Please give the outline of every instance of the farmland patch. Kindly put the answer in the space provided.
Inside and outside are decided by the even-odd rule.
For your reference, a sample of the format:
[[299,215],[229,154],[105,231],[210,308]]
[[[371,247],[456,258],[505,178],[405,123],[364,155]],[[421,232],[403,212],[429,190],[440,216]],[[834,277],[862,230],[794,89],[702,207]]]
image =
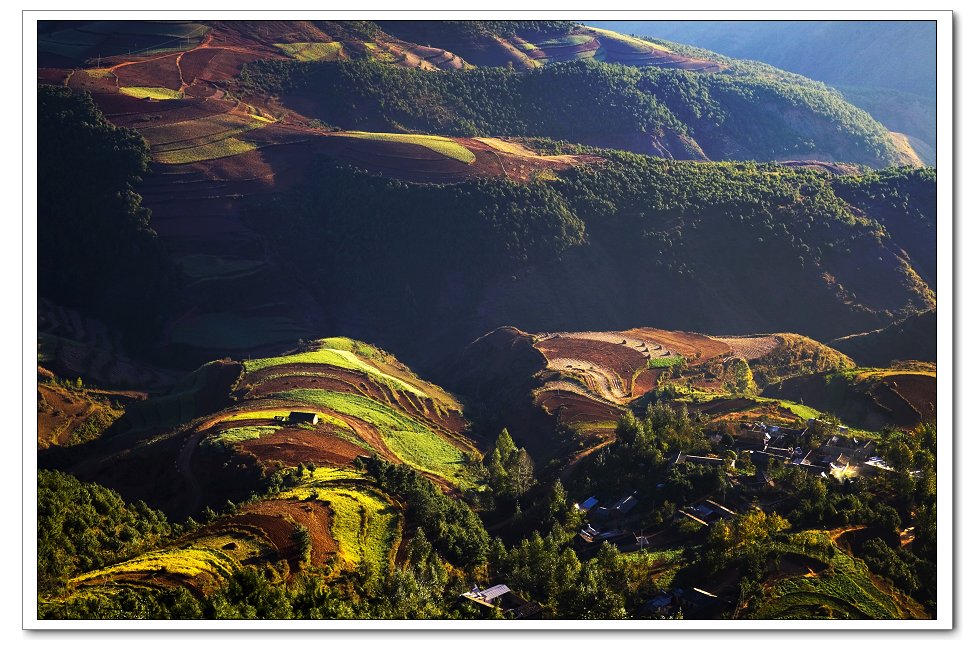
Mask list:
[[386,133],[380,133],[353,131],[344,131],[333,135],[341,137],[355,138],[388,142],[412,144],[426,148],[447,157],[469,165],[475,161],[474,153],[451,138],[429,135]]

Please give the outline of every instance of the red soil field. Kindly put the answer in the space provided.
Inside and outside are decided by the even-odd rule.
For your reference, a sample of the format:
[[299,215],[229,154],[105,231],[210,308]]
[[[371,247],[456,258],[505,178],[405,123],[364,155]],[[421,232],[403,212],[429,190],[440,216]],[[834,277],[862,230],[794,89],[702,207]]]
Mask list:
[[639,397],[656,389],[659,377],[662,373],[662,369],[648,369],[639,373],[634,380],[632,393],[634,397]]
[[174,90],[180,90],[183,86],[183,82],[177,62],[178,54],[171,54],[152,58],[119,64],[113,67],[112,71],[118,79],[118,86],[123,87],[162,87]]
[[535,404],[543,408],[550,414],[557,414],[561,422],[569,424],[609,421],[616,421],[623,411],[606,403],[598,401],[576,393],[570,393],[565,391],[543,390],[537,393]]
[[[355,445],[348,441],[330,434],[323,430],[312,430],[288,428],[260,438],[245,441],[238,445],[241,450],[254,455],[262,464],[267,465],[279,460],[288,466],[296,466],[300,463],[330,464],[340,466],[347,465],[360,455],[371,453],[367,449]],[[235,426],[244,426],[249,422],[253,424],[268,424],[264,421],[234,421]]]
[[245,64],[260,59],[277,57],[270,53],[238,51],[223,49],[213,46],[199,48],[185,53],[180,60],[180,65],[184,81],[191,85],[198,80],[207,82],[222,81],[237,75]]
[[97,407],[89,400],[80,395],[59,387],[41,384],[37,388],[38,411],[37,416],[37,434],[38,448],[42,449],[52,445],[63,445],[70,439],[72,431],[79,427]]
[[635,328],[621,333],[655,341],[685,357],[691,366],[700,364],[712,358],[728,354],[731,350],[730,346],[704,335],[686,332],[661,330],[654,328]]
[[558,358],[571,358],[590,362],[594,365],[610,369],[616,372],[624,382],[628,381],[637,370],[646,366],[646,358],[636,350],[625,345],[615,344],[603,341],[564,337],[547,339],[536,343],[535,347],[549,359]]
[[216,531],[239,526],[259,530],[267,540],[277,551],[280,557],[287,559],[292,572],[297,572],[299,560],[297,547],[293,538],[295,526],[288,518],[307,528],[312,540],[311,560],[313,564],[320,565],[336,552],[337,546],[330,533],[332,513],[324,504],[315,501],[281,500],[266,501],[245,505],[241,513],[221,522]]
[[936,415],[936,378],[924,375],[912,374],[888,375],[879,384],[868,392],[882,409],[889,410],[891,421],[900,426],[914,426],[923,419],[932,418]]

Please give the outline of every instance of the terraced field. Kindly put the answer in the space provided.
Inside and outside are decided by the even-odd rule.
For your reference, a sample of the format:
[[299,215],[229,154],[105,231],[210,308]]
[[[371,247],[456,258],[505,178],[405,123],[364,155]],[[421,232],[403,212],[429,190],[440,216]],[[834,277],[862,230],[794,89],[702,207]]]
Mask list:
[[[378,454],[389,461],[406,463],[427,475],[448,489],[477,487],[468,461],[481,457],[479,451],[466,435],[467,427],[458,403],[442,389],[422,380],[384,351],[349,339],[333,338],[311,343],[302,350],[279,357],[244,361],[244,372],[235,384],[233,404],[195,424],[193,438],[208,447],[249,455],[268,468],[277,461],[292,466],[306,461],[343,467],[360,455]],[[315,424],[289,422],[291,411],[312,412],[319,417]],[[193,471],[187,458],[187,471]]]
[[277,496],[282,499],[298,499],[304,502],[312,500],[325,504],[332,514],[331,534],[337,545],[337,555],[343,568],[353,569],[365,564],[378,573],[387,570],[391,565],[402,536],[402,517],[398,507],[383,493],[377,489],[360,473],[345,469],[321,468],[316,470],[298,487],[288,489]]
[[775,580],[766,584],[764,597],[752,616],[759,619],[793,619],[886,620],[910,618],[926,618],[920,605],[903,597],[896,597],[890,588],[882,585],[870,573],[863,562],[836,548],[826,531],[806,531],[792,536],[791,543],[783,546],[782,551],[792,553],[798,557],[809,556],[811,564],[825,564],[825,568],[798,576]]

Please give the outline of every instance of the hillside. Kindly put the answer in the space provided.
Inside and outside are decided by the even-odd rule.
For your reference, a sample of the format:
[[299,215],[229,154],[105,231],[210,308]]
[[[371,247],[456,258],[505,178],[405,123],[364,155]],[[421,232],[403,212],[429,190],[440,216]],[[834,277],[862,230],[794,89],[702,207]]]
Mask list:
[[[618,277],[640,283],[651,299],[671,306],[660,326],[736,332],[792,330],[824,339],[882,326],[897,316],[932,305],[931,234],[913,224],[933,223],[931,197],[904,185],[893,205],[872,188],[903,183],[887,173],[845,184],[791,170],[731,165],[667,165],[569,142],[623,148],[666,157],[786,159],[819,158],[808,168],[847,169],[829,160],[857,161],[874,165],[900,160],[884,130],[823,86],[789,73],[734,62],[711,67],[671,65],[682,56],[647,42],[564,23],[488,23],[386,24],[295,21],[54,25],[43,35],[39,82],[91,93],[94,107],[132,143],[143,137],[148,147],[135,153],[152,166],[132,169],[129,188],[142,198],[139,215],[167,251],[165,262],[133,268],[154,268],[160,296],[180,299],[151,301],[141,310],[118,310],[119,301],[92,298],[123,331],[144,331],[149,319],[160,343],[141,353],[186,368],[225,354],[271,354],[319,331],[340,331],[396,348],[413,363],[438,360],[428,342],[440,337],[454,350],[493,328],[513,322],[532,330],[622,328],[660,318],[647,301],[631,301]],[[331,213],[332,235],[343,239],[338,250],[322,258],[318,213],[341,201],[351,212],[373,209],[339,196],[352,166],[367,173],[354,182],[385,215],[412,215],[366,236],[361,215]],[[745,251],[757,240],[775,274],[742,267],[736,275],[712,272],[711,259],[730,256],[726,241]],[[824,222],[792,223],[802,194],[809,187],[844,224],[827,232]],[[476,54],[503,41],[522,47],[534,63],[518,73]],[[734,228],[736,184],[744,182],[749,202],[770,206],[776,216],[743,214],[763,234]],[[460,54],[411,54],[404,47],[424,29],[423,48],[449,37],[453,45],[472,44]],[[498,234],[529,216],[503,207],[526,202],[535,206],[529,228],[538,245]],[[70,289],[73,276],[50,283],[69,306],[81,305],[85,287]],[[478,218],[428,220],[442,211],[466,212],[466,192],[475,192]],[[593,60],[577,60],[562,45],[595,43]],[[408,244],[435,252],[422,265],[402,258]],[[667,188],[658,200],[639,187],[661,174]],[[382,241],[385,253],[354,253],[364,236]],[[83,167],[84,147],[60,152],[66,166]],[[695,188],[684,215],[673,211],[683,185]],[[455,268],[473,255],[483,256],[474,278]],[[461,252],[470,236],[490,243],[491,251]],[[68,255],[79,255],[67,233],[55,244]],[[796,288],[786,296],[768,282],[775,276]],[[886,235],[868,236],[873,219],[887,227]],[[392,313],[417,314],[388,329]],[[151,36],[150,48],[129,53],[139,39]],[[565,296],[546,308],[538,307],[553,293]],[[756,130],[755,111],[770,110]],[[361,272],[366,264],[379,264],[382,272]],[[347,280],[323,285],[323,274]],[[296,195],[317,196],[297,206]],[[87,181],[70,192],[86,193]]]
[[[129,497],[142,499],[166,511],[188,515],[207,505],[218,507],[229,498],[241,499],[253,488],[254,472],[267,475],[283,467],[295,467],[302,462],[344,467],[360,456],[376,454],[390,462],[407,464],[448,489],[471,489],[476,481],[465,472],[465,459],[478,458],[477,448],[467,437],[467,424],[456,401],[441,389],[418,378],[392,356],[376,348],[347,339],[338,338],[306,343],[302,348],[284,356],[235,362],[227,360],[207,364],[182,379],[167,395],[132,404],[103,438],[72,453],[49,455],[53,467],[73,467],[72,473],[113,487]],[[318,414],[313,426],[287,420],[292,410]],[[158,464],[157,457],[172,454],[175,463]],[[146,483],[145,470],[159,475],[158,480]]]
[[[897,20],[885,21],[650,21],[596,21],[591,23],[624,33],[656,37],[702,47],[735,58],[757,60],[831,84],[882,87],[933,97],[935,88],[934,66],[935,26],[934,22]],[[881,47],[892,43],[894,47]]]
[[766,389],[762,395],[797,401],[823,412],[833,413],[856,428],[876,431],[886,426],[914,428],[936,416],[936,369],[933,363],[903,362],[887,368],[858,368],[836,373],[824,373],[785,380]]
[[594,21],[593,25],[621,32],[697,46],[731,57],[760,61],[838,87],[847,101],[865,110],[892,131],[903,132],[922,141],[916,150],[929,149],[922,157],[927,164],[934,164],[935,128],[935,23],[921,21]]
[[[308,343],[284,356],[235,362],[213,362],[184,379],[169,396],[136,403],[102,438],[64,453],[41,455],[40,465],[68,469],[76,476],[118,489],[129,500],[142,499],[176,517],[204,515],[205,522],[145,553],[105,567],[70,577],[71,599],[58,606],[82,607],[82,601],[114,596],[135,584],[155,590],[180,586],[197,595],[209,594],[233,572],[248,566],[277,566],[284,579],[308,563],[325,568],[333,576],[367,567],[378,576],[392,566],[405,532],[430,514],[407,514],[400,484],[380,474],[381,465],[362,465],[360,458],[412,467],[417,485],[453,494],[476,490],[481,481],[476,468],[480,455],[458,403],[447,392],[421,379],[385,351],[349,339],[335,338]],[[208,508],[223,509],[228,502],[235,505],[218,518]],[[309,541],[301,542],[297,530],[307,533]],[[297,420],[295,411],[308,415]]]
[[906,318],[879,330],[846,336],[831,341],[830,345],[855,359],[858,364],[866,366],[885,366],[899,360],[937,361],[937,313],[935,308]]
[[[823,373],[854,371],[851,359],[813,340],[792,334],[741,336],[718,336],[645,327],[616,331],[559,332],[526,333],[506,326],[477,339],[442,374],[474,406],[480,406],[492,428],[507,428],[518,441],[540,457],[560,460],[581,457],[615,439],[619,418],[628,410],[642,411],[663,399],[685,404],[689,410],[708,414],[714,421],[754,418],[787,424],[826,412],[840,413],[835,404],[811,397],[803,402],[803,391],[782,391],[781,386],[799,384]],[[887,405],[871,410],[870,429],[879,430],[882,423],[913,426],[920,420],[884,419]]]
[[[893,315],[933,305],[934,295],[910,265],[901,246],[864,211],[837,198],[837,179],[809,170],[745,164],[671,162],[602,150],[603,163],[566,170],[553,180],[516,184],[494,181],[443,187],[409,187],[340,167],[324,166],[317,169],[317,182],[298,195],[272,204],[254,215],[251,222],[283,251],[295,253],[294,264],[315,287],[320,304],[330,304],[330,325],[412,355],[414,345],[426,360],[436,360],[488,330],[514,323],[533,332],[619,328],[650,321],[662,326],[737,333],[791,330],[823,339],[885,322]],[[314,254],[326,239],[339,244],[326,259]],[[368,237],[374,253],[365,259],[356,246]],[[932,209],[921,197],[916,197],[922,214]],[[380,324],[394,320],[399,324],[394,331]],[[519,208],[525,205],[537,206],[531,215]]]

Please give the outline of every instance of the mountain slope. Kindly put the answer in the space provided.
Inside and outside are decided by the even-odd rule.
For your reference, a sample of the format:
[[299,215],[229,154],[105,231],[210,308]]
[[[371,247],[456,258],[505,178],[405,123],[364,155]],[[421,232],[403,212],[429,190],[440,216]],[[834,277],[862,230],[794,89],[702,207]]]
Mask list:
[[594,21],[593,24],[624,33],[655,37],[694,45],[737,58],[757,60],[831,84],[882,87],[933,97],[935,89],[935,23],[922,21],[706,21]]
[[905,133],[918,141],[915,149],[927,165],[935,163],[935,23],[922,21],[596,21],[591,24],[623,32],[694,45],[732,57],[756,60],[827,83],[839,89],[847,101],[866,111],[892,131]]
[[878,330],[834,339],[829,344],[854,358],[858,364],[866,366],[886,366],[898,360],[936,361],[937,353],[937,311],[933,309],[903,319]]

